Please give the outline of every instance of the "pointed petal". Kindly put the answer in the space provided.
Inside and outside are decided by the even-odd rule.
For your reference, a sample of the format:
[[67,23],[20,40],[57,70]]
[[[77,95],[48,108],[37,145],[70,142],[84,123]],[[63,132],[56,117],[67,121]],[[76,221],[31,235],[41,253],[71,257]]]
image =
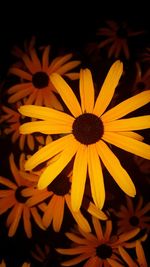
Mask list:
[[58,68],[56,72],[61,75],[65,74],[66,73],[76,67],[80,64],[81,64],[81,61],[73,60],[75,61],[71,61],[65,64],[59,68]]
[[17,209],[15,211],[14,215],[14,219],[11,225],[10,226],[8,234],[9,237],[11,237],[15,235],[16,231],[20,221],[23,208],[23,205],[22,204],[18,204]]
[[[28,134],[38,132],[45,134],[58,134],[71,133],[72,131],[72,122],[71,124],[69,123],[65,124],[59,123],[57,124],[53,119],[50,121],[51,120],[45,121],[38,121],[23,123],[25,124],[21,125],[19,129],[21,134]],[[56,123],[56,125],[54,124]]]
[[43,226],[41,217],[38,212],[36,207],[32,207],[30,210],[35,222],[36,222],[37,225],[43,230],[45,230],[44,226]]
[[79,148],[76,154],[73,169],[73,175],[71,189],[71,204],[73,211],[77,212],[78,211],[79,211],[82,201],[84,193],[85,186],[87,173],[87,147],[84,145],[80,144]]
[[150,90],[146,90],[146,91],[140,93],[132,97],[131,97],[124,101],[119,104],[111,109],[104,113],[101,118],[105,123],[108,122],[118,119],[139,108],[145,105],[150,102]]
[[146,260],[144,251],[141,244],[139,240],[137,240],[136,243],[136,253],[138,258],[138,262],[140,265],[141,266],[148,267],[147,262]]
[[124,192],[130,196],[134,197],[136,193],[135,187],[131,179],[128,174],[121,165],[118,159],[108,147],[101,139],[97,144],[97,148],[99,155],[105,166],[114,179],[118,185]]
[[91,113],[93,112],[94,102],[94,87],[91,73],[89,69],[81,69],[80,72],[80,93],[81,103],[82,111],[83,113],[88,112],[86,113]]
[[111,267],[122,267],[123,266],[121,262],[121,264],[117,261],[110,258],[107,258],[106,261],[108,262]]
[[92,216],[92,220],[96,235],[99,241],[102,241],[104,238],[102,227],[100,222],[97,218],[93,217]]
[[44,50],[42,58],[42,69],[43,71],[47,71],[49,63],[49,56],[50,50],[50,46],[48,45]]
[[52,61],[50,66],[49,67],[48,71],[49,73],[56,72],[57,72],[57,69],[71,59],[73,55],[74,54],[70,53],[68,54],[67,54],[63,56],[57,57]]
[[105,190],[103,177],[101,164],[100,161],[96,148],[95,144],[88,146],[88,168],[90,181],[91,187],[92,196],[95,204],[98,208],[102,209],[105,199]]
[[51,223],[52,221],[55,208],[55,207],[57,200],[57,196],[55,195],[53,195],[49,202],[45,211],[44,214],[42,221],[43,221],[43,225],[47,228]]
[[150,128],[150,115],[146,115],[144,116],[136,117],[127,119],[123,119],[112,121],[113,122],[104,123],[104,130],[107,131],[123,131],[138,130]]
[[57,196],[57,202],[56,200],[55,208],[53,212],[53,228],[55,232],[59,232],[61,227],[64,215],[64,209],[65,201],[64,196]]
[[117,87],[118,83],[123,71],[123,65],[118,59],[111,67],[106,77],[99,94],[97,98],[93,112],[95,115],[100,116],[101,116],[108,106],[114,94],[115,88]]
[[23,106],[22,106],[18,109],[21,114],[25,116],[26,116],[43,120],[52,120],[52,118],[55,122],[57,121],[63,123],[73,123],[74,119],[73,117],[63,112],[59,111],[53,109],[48,107],[44,107],[32,105],[25,105]]
[[9,72],[20,77],[21,78],[22,78],[28,81],[32,81],[32,75],[27,72],[24,71],[18,68],[14,67],[13,67],[11,68],[10,68]]
[[118,130],[118,134],[121,135],[129,137],[135,139],[139,141],[143,141],[144,139],[144,137],[139,134],[135,132],[130,131],[130,132],[127,131],[123,132],[119,132]]
[[28,238],[31,238],[32,236],[31,224],[30,219],[30,215],[29,208],[26,206],[24,206],[23,213],[23,217],[24,229]]
[[[38,183],[38,187],[39,189],[43,189],[49,185],[56,177],[65,167],[68,164],[75,154],[77,152],[79,144],[78,143],[74,138],[73,138],[69,140],[68,138],[68,141],[65,146],[65,148],[61,154],[60,155],[59,159],[53,163],[48,166],[41,175]],[[57,141],[56,139],[55,143]]]
[[70,143],[72,144],[73,139],[74,141],[72,134],[65,136],[50,143],[39,150],[32,156],[26,161],[25,166],[25,170],[30,170],[37,166],[39,164],[51,158],[57,154],[64,150],[68,143]]
[[53,73],[50,77],[50,79],[52,83],[57,90],[60,95],[70,111],[75,117],[77,117],[82,114],[81,108],[77,99],[75,95],[70,87],[60,75],[56,73]]
[[32,50],[30,50],[30,55],[33,62],[34,66],[36,66],[36,70],[39,71],[41,71],[41,63],[37,55],[37,54],[36,50],[32,48]]
[[104,140],[109,143],[114,145],[124,150],[146,159],[150,159],[150,145],[144,143],[132,138],[126,136],[120,135],[116,133],[110,132],[105,132],[102,138]]
[[136,263],[134,262],[130,256],[123,247],[119,246],[119,252],[121,256],[128,265],[129,266],[138,267]]
[[108,218],[104,212],[98,208],[90,201],[89,205],[87,209],[88,212],[93,216],[101,220],[107,220]]
[[80,210],[77,212],[75,212],[72,210],[71,203],[70,195],[68,193],[65,197],[67,205],[69,209],[72,214],[72,215],[79,226],[84,232],[91,232],[91,230],[90,226],[88,222],[82,214]]

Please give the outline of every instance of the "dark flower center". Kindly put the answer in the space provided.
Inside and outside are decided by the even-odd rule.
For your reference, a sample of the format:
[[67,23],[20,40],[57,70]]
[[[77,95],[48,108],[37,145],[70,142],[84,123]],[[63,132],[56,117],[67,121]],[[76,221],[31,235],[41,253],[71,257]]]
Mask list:
[[60,196],[64,196],[65,194],[69,193],[69,192],[71,185],[71,184],[68,177],[61,174],[57,176],[51,184],[47,187],[48,191],[52,191],[55,194]]
[[134,216],[130,217],[129,221],[132,226],[137,226],[139,223],[139,218],[137,216]]
[[136,86],[138,88],[136,89],[143,90],[144,90],[146,86],[144,82],[140,81],[142,82],[138,82]]
[[97,256],[101,258],[102,259],[106,259],[111,257],[112,253],[112,249],[109,245],[103,244],[101,245],[96,248],[96,252]]
[[32,80],[32,82],[34,86],[35,87],[39,89],[41,89],[47,87],[49,83],[49,76],[47,75],[48,74],[42,71],[38,72],[37,72],[33,75]]
[[127,38],[128,34],[126,29],[124,27],[120,27],[117,31],[117,35],[118,37],[123,39],[126,38]]
[[21,186],[17,188],[15,192],[15,196],[17,201],[21,203],[25,203],[27,199],[26,197],[22,196],[21,191],[26,188],[25,186]]
[[89,113],[84,113],[75,119],[75,120],[72,127],[72,132],[77,140],[81,143],[87,145],[95,143],[100,140],[103,134],[104,130],[103,124],[100,118],[93,114]]

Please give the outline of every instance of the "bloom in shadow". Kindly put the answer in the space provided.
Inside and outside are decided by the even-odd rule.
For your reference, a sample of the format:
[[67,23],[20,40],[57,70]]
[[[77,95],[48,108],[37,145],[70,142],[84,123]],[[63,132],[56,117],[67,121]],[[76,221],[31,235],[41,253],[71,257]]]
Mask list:
[[46,46],[44,50],[42,56],[41,62],[34,47],[29,51],[29,55],[24,53],[22,60],[24,61],[27,71],[21,69],[17,67],[11,67],[9,71],[11,73],[18,76],[23,79],[23,82],[15,85],[8,89],[8,94],[12,95],[8,99],[9,103],[13,103],[18,101],[27,97],[25,103],[30,104],[42,105],[56,108],[57,109],[62,110],[63,108],[61,104],[57,98],[55,94],[56,90],[49,78],[49,75],[56,72],[67,77],[71,79],[78,79],[79,74],[75,72],[69,72],[73,69],[79,65],[81,61],[75,60],[70,60],[74,56],[70,53],[63,56],[59,56],[54,59],[49,64],[49,54],[50,46]]
[[128,44],[128,39],[131,37],[137,36],[144,33],[144,31],[135,31],[129,28],[129,27],[126,22],[122,22],[122,23],[109,20],[110,21],[106,21],[106,25],[108,26],[100,28],[97,32],[97,35],[106,37],[105,38],[105,40],[101,41],[98,46],[100,48],[107,47],[108,45],[108,58],[112,57],[113,56],[117,58],[119,57],[122,52],[126,59],[128,59],[130,58],[130,54]]
[[98,219],[92,217],[93,224],[95,233],[86,233],[79,229],[74,232],[66,233],[66,236],[73,242],[70,248],[57,248],[56,251],[64,255],[72,255],[77,256],[72,259],[61,263],[62,266],[71,266],[79,263],[86,260],[86,262],[82,267],[88,267],[93,266],[97,267],[102,266],[108,266],[106,267],[112,266],[121,267],[123,262],[122,262],[118,248],[121,247],[128,247],[128,243],[130,244],[130,247],[135,246],[135,242],[129,242],[133,238],[139,233],[139,228],[132,231],[126,232],[122,234],[117,236],[117,237],[112,235],[112,223],[110,220],[106,221],[106,224],[104,228]]
[[2,187],[0,190],[0,214],[2,214],[8,211],[9,209],[9,213],[7,217],[6,224],[7,228],[9,229],[8,231],[8,235],[9,237],[14,236],[17,230],[19,223],[21,221],[21,217],[23,219],[23,223],[25,232],[28,238],[32,238],[31,216],[39,227],[44,230],[45,229],[42,223],[42,220],[37,207],[33,207],[31,208],[26,204],[27,198],[22,195],[22,190],[26,188],[30,191],[32,187],[33,183],[30,181],[26,180],[22,177],[18,168],[17,168],[15,163],[13,154],[11,154],[9,159],[10,163],[11,172],[12,172],[15,182],[11,181],[11,180],[4,177],[0,176],[0,184]]

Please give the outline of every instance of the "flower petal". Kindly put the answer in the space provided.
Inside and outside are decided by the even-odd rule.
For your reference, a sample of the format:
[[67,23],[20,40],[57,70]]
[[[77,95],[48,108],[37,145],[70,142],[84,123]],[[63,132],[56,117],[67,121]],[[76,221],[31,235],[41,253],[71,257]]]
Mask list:
[[73,117],[63,112],[55,110],[51,108],[38,106],[32,105],[23,105],[18,109],[21,114],[25,116],[26,116],[43,120],[55,120],[55,125],[57,120],[58,121],[62,123],[73,123],[74,119]]
[[53,118],[50,122],[50,120],[46,121],[37,121],[24,123],[19,129],[21,134],[28,134],[38,132],[45,134],[58,134],[71,133],[72,129],[72,124],[68,123],[66,126],[66,124],[58,123],[55,122]]
[[61,227],[64,215],[64,209],[65,201],[64,196],[57,196],[57,200],[55,204],[55,208],[53,212],[53,228],[55,232],[59,232]]
[[96,148],[95,144],[88,146],[88,168],[90,181],[91,187],[92,196],[95,204],[98,208],[102,209],[105,199],[105,193],[104,182],[103,178],[102,169],[100,161]]
[[28,81],[32,81],[32,75],[27,72],[24,71],[18,68],[14,67],[13,67],[11,68],[10,68],[9,72],[18,76],[21,78],[22,78]]
[[123,131],[138,130],[150,128],[150,115],[144,115],[146,116],[141,116],[127,119],[123,119],[112,121],[113,122],[104,123],[104,130],[107,131]]
[[[53,163],[48,166],[41,175],[38,184],[38,188],[41,189],[42,189],[48,186],[56,177],[65,167],[70,161],[77,151],[79,145],[73,137],[71,135],[72,139],[70,137],[70,141],[68,137],[68,142],[67,142],[63,151],[60,155],[59,159]],[[55,143],[57,141],[56,139]]]
[[105,132],[105,133],[102,138],[104,140],[109,143],[110,143],[124,150],[146,159],[150,159],[150,145],[144,143],[132,138],[126,136],[120,135],[116,133],[110,132]]
[[85,187],[87,172],[87,147],[84,145],[80,144],[79,148],[76,154],[73,169],[73,173],[71,189],[71,205],[74,212],[75,212],[79,211],[82,201]]
[[128,174],[125,170],[121,165],[118,159],[108,147],[101,139],[97,144],[96,143],[98,153],[105,166],[118,185],[124,192],[130,196],[134,197],[136,193],[135,187],[131,179]]
[[88,112],[86,113],[91,113],[93,112],[94,102],[94,87],[91,73],[89,69],[81,69],[80,72],[80,93],[81,103],[82,111],[83,113]]
[[50,77],[50,79],[52,83],[55,87],[60,95],[67,106],[68,108],[75,117],[77,117],[82,114],[81,108],[77,99],[75,95],[70,87],[60,75],[56,73],[53,73]]
[[101,89],[97,98],[93,112],[95,115],[100,116],[105,111],[109,104],[114,94],[115,89],[118,84],[118,83],[123,71],[123,64],[118,59],[111,67],[106,77]]
[[101,118],[103,121],[104,122],[109,122],[120,118],[137,109],[145,105],[150,102],[150,90],[146,90],[146,91],[140,93],[132,97],[131,97],[124,101],[119,104],[111,109],[104,113]]

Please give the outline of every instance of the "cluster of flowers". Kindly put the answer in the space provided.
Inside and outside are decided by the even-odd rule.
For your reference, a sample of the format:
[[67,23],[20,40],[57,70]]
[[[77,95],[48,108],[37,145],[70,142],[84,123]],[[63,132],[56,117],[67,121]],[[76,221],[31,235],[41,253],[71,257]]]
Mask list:
[[[51,59],[50,54],[50,45],[36,48],[36,41],[34,37],[26,43],[23,50],[15,46],[12,52],[18,59],[10,68],[8,74],[9,79],[17,78],[18,82],[5,89],[6,105],[1,104],[1,116],[0,120],[2,127],[1,136],[11,136],[12,146],[9,157],[9,165],[13,177],[0,176],[0,216],[5,215],[4,219],[8,233],[8,237],[14,237],[20,224],[23,224],[25,234],[29,239],[33,239],[33,229],[35,225],[44,233],[52,226],[53,231],[59,233],[66,215],[66,206],[75,225],[66,235],[72,242],[69,248],[56,248],[56,253],[75,256],[71,259],[59,262],[63,266],[73,266],[80,263],[85,267],[116,266],[148,266],[142,243],[147,242],[150,228],[150,217],[148,213],[150,209],[150,202],[146,203],[119,159],[113,151],[115,147],[135,155],[134,160],[141,172],[149,173],[150,146],[137,131],[150,128],[150,115],[129,115],[150,102],[150,69],[147,68],[143,75],[139,62],[135,62],[136,74],[130,97],[119,102],[119,91],[127,74],[119,55],[124,52],[124,59],[129,60],[130,55],[127,41],[129,37],[144,34],[143,31],[134,32],[128,29],[126,23],[119,26],[114,21],[107,21],[107,27],[99,29],[98,35],[108,38],[95,45],[95,51],[108,48],[108,58],[114,57],[113,63],[109,64],[108,72],[100,88],[94,79],[94,73],[88,68],[84,68],[81,61],[74,59],[74,53],[67,53]],[[110,199],[116,199],[111,189],[107,184],[108,174],[112,177],[118,186],[117,190],[125,193],[124,202],[119,206],[109,206],[107,192],[110,193]],[[46,245],[41,249],[36,243],[36,251],[31,251],[31,257],[43,264],[51,252],[50,246]],[[149,48],[144,55],[144,60],[150,61]],[[24,263],[21,267],[30,267],[33,263]],[[0,266],[6,266],[4,258]],[[78,86],[74,89],[77,82]],[[15,150],[17,146],[17,154]]]

